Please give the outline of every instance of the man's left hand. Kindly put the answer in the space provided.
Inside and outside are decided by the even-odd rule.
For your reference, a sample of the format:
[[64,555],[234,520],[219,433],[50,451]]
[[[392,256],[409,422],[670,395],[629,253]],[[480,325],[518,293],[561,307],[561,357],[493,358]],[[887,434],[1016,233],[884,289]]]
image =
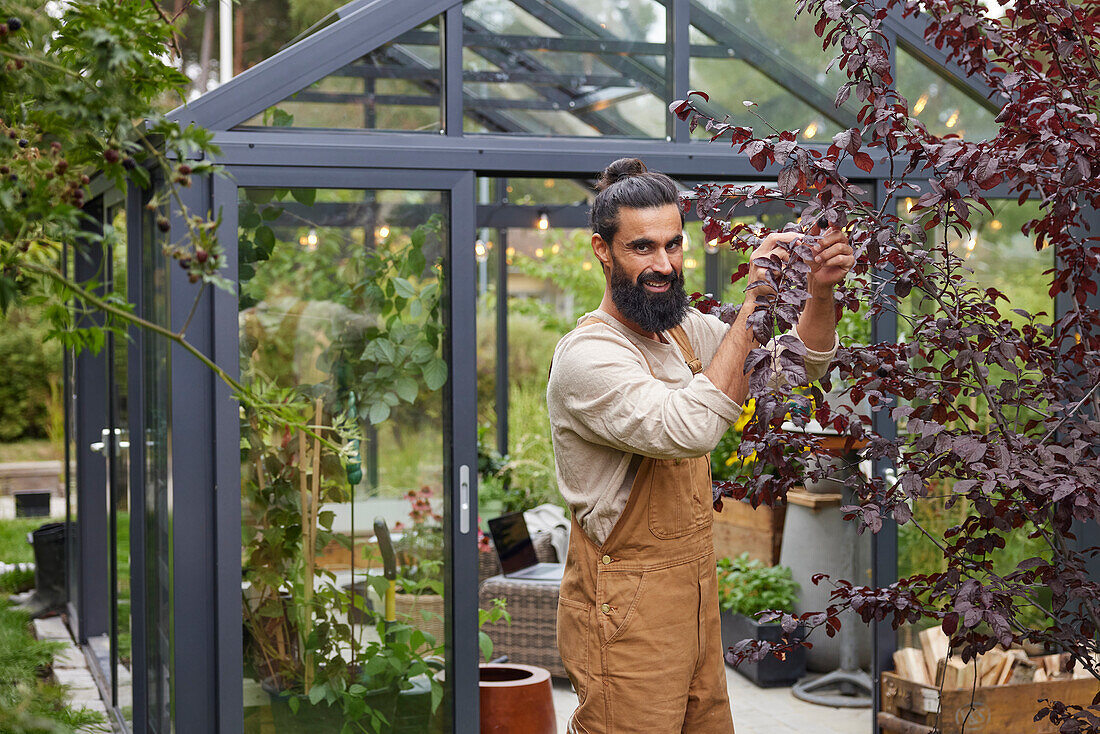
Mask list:
[[811,271],[808,277],[808,289],[811,294],[832,289],[846,278],[855,263],[854,253],[847,236],[840,228],[830,227],[812,248],[814,258],[810,263]]

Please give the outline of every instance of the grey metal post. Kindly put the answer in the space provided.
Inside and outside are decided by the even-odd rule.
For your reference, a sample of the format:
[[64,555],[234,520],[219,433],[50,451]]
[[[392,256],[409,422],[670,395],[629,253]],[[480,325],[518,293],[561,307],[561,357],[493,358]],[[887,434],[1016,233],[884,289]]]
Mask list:
[[461,3],[448,8],[444,15],[442,67],[443,83],[443,126],[445,134],[449,137],[461,137],[463,133],[463,74],[462,63],[463,41],[463,17]]
[[[102,440],[102,432],[107,414],[106,384],[108,377],[108,364],[106,351],[95,355],[86,350],[77,356],[74,367],[74,391],[77,397],[75,423],[77,513],[76,536],[70,548],[76,555],[77,597],[73,602],[76,608],[74,633],[78,642],[86,643],[89,638],[108,632],[107,545],[107,506],[105,500],[107,468],[103,459],[92,451],[91,444]],[[103,282],[104,253],[98,243],[83,241],[74,246],[74,279],[79,283],[95,280]],[[102,196],[84,208],[90,219],[86,227],[95,235],[102,234],[103,201]],[[103,326],[103,314],[93,313],[83,317],[78,325],[82,327]]]
[[[228,385],[219,379],[213,379],[213,422],[212,441],[214,448],[213,502],[216,576],[214,593],[217,601],[215,626],[217,683],[216,700],[218,731],[227,734],[243,731],[243,681],[241,652],[243,643],[241,579],[241,538],[240,429],[239,406]],[[211,320],[211,358],[234,379],[239,378],[240,363],[237,296],[219,289],[209,289],[212,297]],[[212,180],[212,210],[216,217],[220,213],[221,222],[217,235],[225,253],[222,274],[234,284],[238,278],[238,211],[237,186],[228,178],[218,177]]]
[[[496,355],[496,365],[495,402],[497,425],[497,450],[502,455],[509,453],[509,402],[508,299],[509,295],[507,254],[508,238],[506,228],[502,227],[498,230],[499,238],[497,253]],[[507,179],[499,178],[495,180],[496,198],[502,204],[507,203]]]
[[[689,32],[691,8],[689,0],[666,0],[666,62],[667,90],[665,102],[669,104],[681,95],[686,95],[690,85],[690,53]],[[687,124],[681,121],[672,114],[666,113],[666,134],[670,141],[685,142],[691,138]]]
[[450,409],[445,412],[444,439],[451,453],[445,472],[445,486],[450,488],[449,515],[445,523],[446,541],[452,552],[450,568],[445,580],[450,622],[446,627],[447,679],[452,687],[453,713],[452,731],[456,734],[473,734],[479,730],[479,706],[477,624],[477,502],[476,282],[473,246],[476,236],[474,174],[470,171],[460,177],[451,194],[451,229],[449,241],[449,296],[446,317],[446,350],[450,372],[444,398]]
[[[217,680],[218,640],[215,628],[217,613],[216,580],[218,576],[215,502],[214,399],[213,376],[209,369],[175,343],[170,350],[171,457],[172,569],[172,618],[174,653],[172,663],[174,731],[219,733],[217,718],[218,684],[230,682]],[[171,307],[170,328],[178,333],[183,326],[199,288],[188,281],[187,273],[176,266],[168,269]],[[207,355],[211,354],[212,298],[208,288],[199,300],[186,335],[189,342]],[[193,187],[181,190],[182,201],[194,212],[204,213],[209,210],[210,184],[208,178],[196,178]],[[177,243],[187,237],[186,225],[177,206],[172,206],[170,240]]]
[[[144,489],[146,460],[145,441],[143,346],[147,336],[141,328],[129,328],[130,346],[128,371],[128,422],[130,437],[129,459],[130,555],[130,576],[131,608],[132,734],[147,734],[147,675],[148,658],[146,647],[148,601],[146,579],[145,493]],[[132,182],[128,185],[126,203],[127,269],[128,296],[136,314],[146,318],[146,307],[143,301],[144,264],[143,237],[143,208],[146,198],[140,188]]]
[[[871,557],[871,585],[877,587],[897,582],[898,547],[897,526],[892,517],[883,518],[882,528],[872,536]],[[872,622],[872,651],[873,711],[881,710],[881,673],[892,666],[892,656],[897,648],[897,637],[889,622]],[[872,319],[872,343],[892,343],[897,341],[897,314],[891,311],[884,310]],[[889,441],[897,437],[897,428],[887,409],[872,413],[872,430]],[[874,476],[884,478],[894,469],[891,462],[875,459],[873,467]],[[882,206],[886,196],[882,182],[878,180],[875,184],[876,205]],[[875,734],[879,731],[877,717],[872,717],[872,730]],[[890,273],[886,271],[876,271],[875,277],[889,278]],[[892,285],[887,288],[887,296],[893,295]]]

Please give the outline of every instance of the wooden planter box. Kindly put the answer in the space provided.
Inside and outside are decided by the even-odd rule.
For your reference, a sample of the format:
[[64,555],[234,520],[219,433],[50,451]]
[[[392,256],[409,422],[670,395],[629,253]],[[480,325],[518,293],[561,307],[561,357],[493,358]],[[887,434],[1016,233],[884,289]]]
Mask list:
[[973,690],[967,689],[945,690],[941,693],[937,688],[906,680],[890,672],[883,672],[882,677],[880,725],[885,731],[895,734],[922,734],[935,728],[943,734],[962,734],[964,720],[966,734],[1056,734],[1057,730],[1048,720],[1034,722],[1035,713],[1041,708],[1039,700],[1044,698],[1061,701],[1068,704],[1089,705],[1100,688],[1100,683],[1093,678],[1060,679],[1037,683],[1026,683],[979,687]]
[[[733,668],[760,687],[788,686],[793,684],[806,673],[806,648],[801,647],[789,652],[784,660],[780,660],[773,655],[754,663],[745,662]],[[723,611],[721,615],[723,650],[727,650],[732,646],[746,639],[780,642],[783,637],[779,623],[762,624],[744,615]]]
[[748,501],[737,501],[727,498],[723,502],[723,511],[714,513],[713,533],[716,557],[735,558],[743,552],[748,552],[751,558],[757,559],[769,566],[777,565],[779,561],[786,507],[782,505],[776,507],[760,506],[754,509]]

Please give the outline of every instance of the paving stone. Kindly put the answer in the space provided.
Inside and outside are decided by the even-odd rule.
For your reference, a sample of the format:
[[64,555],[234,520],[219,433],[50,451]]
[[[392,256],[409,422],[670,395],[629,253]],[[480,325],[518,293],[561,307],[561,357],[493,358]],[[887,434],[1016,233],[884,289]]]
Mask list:
[[55,653],[53,660],[53,669],[67,669],[78,668],[82,669],[86,667],[86,661],[82,652],[74,645],[71,644]]
[[98,690],[91,674],[86,668],[72,669],[59,668],[54,670],[54,674],[59,684],[67,686],[74,691],[81,690]]
[[41,640],[72,640],[71,636],[68,630],[65,626],[60,616],[56,616],[43,619],[37,619],[33,620],[36,637]]

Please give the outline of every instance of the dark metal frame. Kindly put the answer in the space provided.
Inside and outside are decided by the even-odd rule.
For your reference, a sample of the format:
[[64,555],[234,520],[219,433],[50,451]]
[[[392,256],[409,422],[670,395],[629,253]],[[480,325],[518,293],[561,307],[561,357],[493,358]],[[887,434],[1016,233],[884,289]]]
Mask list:
[[[797,70],[774,65],[770,56],[726,24],[717,24],[696,0],[659,0],[666,9],[666,44],[627,42],[601,30],[559,1],[514,0],[567,37],[561,39],[492,36],[463,16],[461,0],[359,0],[338,11],[339,21],[317,31],[215,90],[171,113],[175,119],[213,130],[228,177],[199,178],[183,193],[188,208],[222,215],[222,244],[227,248],[227,278],[236,279],[237,187],[267,185],[320,187],[437,189],[449,191],[451,212],[446,349],[452,375],[444,392],[452,414],[444,435],[450,450],[446,537],[452,555],[447,579],[449,680],[453,687],[452,730],[466,734],[477,729],[476,534],[460,521],[457,467],[470,466],[470,504],[476,509],[475,261],[472,250],[477,226],[505,227],[534,221],[531,210],[509,206],[500,187],[498,204],[475,205],[475,177],[552,176],[586,179],[616,157],[638,156],[653,168],[683,179],[758,180],[763,176],[735,149],[692,141],[686,124],[667,116],[664,140],[615,137],[639,132],[613,111],[592,109],[577,115],[605,137],[583,138],[463,133],[463,115],[473,114],[503,132],[523,133],[503,105],[466,96],[464,84],[492,78],[463,70],[462,51],[468,40],[485,45],[478,51],[520,66],[514,80],[532,85],[539,98],[527,107],[576,110],[588,103],[582,85],[616,83],[613,74],[561,75],[542,67],[532,49],[558,48],[594,54],[625,82],[667,101],[687,94],[691,56],[711,56],[711,47],[689,45],[689,30],[693,25],[785,87],[837,124],[853,124],[846,110],[835,110]],[[239,732],[242,726],[241,691],[240,509],[237,405],[224,385],[181,348],[171,347],[170,491],[173,499],[173,631],[175,644],[173,705],[176,731]],[[442,134],[347,130],[283,129],[231,129],[389,42],[402,69],[391,74],[416,82],[441,109]],[[105,514],[86,489],[104,480],[88,450],[107,411],[101,386],[109,368],[105,356],[83,353],[70,368],[75,401],[77,533],[71,542],[80,562],[71,615],[79,640],[105,631],[106,589],[95,584],[95,566],[106,563]],[[150,336],[134,330],[130,371],[132,596],[135,734],[145,733],[145,647],[144,465],[141,346]],[[234,376],[238,371],[236,298],[210,289],[203,294],[189,329],[189,340]],[[938,69],[987,109],[996,110],[990,90],[964,76],[942,53],[924,43],[922,18],[902,18],[895,11],[882,24],[892,41]],[[401,37],[416,38],[418,25],[442,16],[442,68],[429,74],[399,54]],[[131,186],[127,193],[131,296],[141,314],[142,192]],[[873,582],[886,585],[896,578],[896,529],[889,524],[873,541]],[[171,303],[190,305],[196,291],[181,269],[169,269]],[[891,629],[879,624],[874,631],[876,675],[887,664],[895,642]],[[886,313],[871,324],[874,342],[896,339],[896,321]],[[882,193],[883,170],[866,175],[846,163],[843,172]],[[556,221],[582,222],[581,207],[552,208]],[[100,264],[77,257],[74,278],[90,278]],[[718,284],[717,255],[706,255],[708,287]],[[890,436],[895,428],[884,412],[875,415],[875,430]],[[498,394],[507,395],[507,364],[498,358]],[[179,211],[170,212],[173,240],[186,231]],[[505,244],[501,242],[497,278],[506,288]],[[187,308],[172,312],[170,328],[179,329]],[[664,56],[663,72],[638,56]],[[108,191],[109,181],[93,181],[94,196]],[[506,326],[506,304],[496,316]]]

